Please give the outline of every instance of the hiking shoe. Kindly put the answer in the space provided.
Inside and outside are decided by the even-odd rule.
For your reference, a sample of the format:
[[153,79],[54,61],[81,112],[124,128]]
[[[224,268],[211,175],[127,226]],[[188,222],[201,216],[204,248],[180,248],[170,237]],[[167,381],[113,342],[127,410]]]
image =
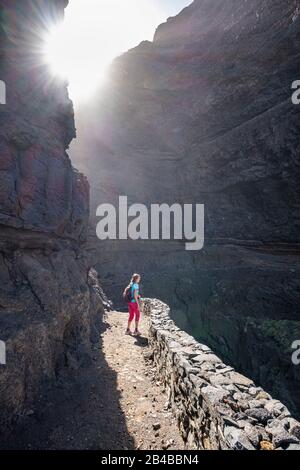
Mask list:
[[141,332],[137,330],[135,330],[134,335],[135,336],[141,336]]
[[131,335],[132,334],[130,330],[128,328],[125,333],[127,335]]

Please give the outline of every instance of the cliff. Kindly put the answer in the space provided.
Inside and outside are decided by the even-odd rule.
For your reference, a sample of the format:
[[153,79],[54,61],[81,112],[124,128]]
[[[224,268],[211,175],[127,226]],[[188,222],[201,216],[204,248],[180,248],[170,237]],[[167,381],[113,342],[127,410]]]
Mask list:
[[[131,271],[142,272],[147,294],[162,299],[169,304],[176,323],[213,348],[227,361],[262,385],[296,412],[299,407],[300,370],[291,363],[291,343],[300,337],[299,314],[299,108],[291,103],[291,83],[298,78],[300,34],[300,0],[225,0],[195,0],[192,5],[157,29],[153,42],[144,42],[115,61],[111,70],[109,84],[102,90],[93,106],[86,106],[78,116],[79,140],[72,149],[73,158],[89,177],[92,188],[92,229],[90,243],[91,255],[105,271],[104,286],[114,301],[118,300]],[[118,195],[128,195],[129,203],[205,203],[206,235],[205,248],[201,252],[187,253],[181,243],[151,242],[99,242],[95,239],[96,207],[103,202],[117,203]],[[82,149],[89,149],[82,160]]]
[[14,422],[35,404],[40,392],[57,378],[65,368],[77,369],[84,364],[87,368],[90,361],[89,354],[92,341],[97,341],[96,318],[103,310],[101,290],[97,284],[97,275],[86,262],[82,245],[86,237],[89,214],[89,188],[86,178],[74,169],[66,151],[75,134],[73,107],[68,95],[66,84],[52,79],[43,61],[42,42],[48,26],[62,18],[67,1],[0,0],[0,80],[6,84],[6,100],[0,106],[0,339],[6,343],[6,365],[0,365],[0,427],[3,431],[9,423]]

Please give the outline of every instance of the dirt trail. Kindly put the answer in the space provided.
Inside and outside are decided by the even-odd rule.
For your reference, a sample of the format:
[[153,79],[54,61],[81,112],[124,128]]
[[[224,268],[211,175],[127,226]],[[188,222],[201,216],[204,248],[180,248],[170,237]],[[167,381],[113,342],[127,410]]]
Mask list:
[[[0,449],[60,449],[126,450],[133,449],[183,449],[184,445],[171,412],[165,409],[166,396],[161,385],[156,381],[152,362],[146,362],[145,357],[149,347],[147,337],[136,338],[125,335],[127,313],[111,312],[106,314],[99,327],[100,331],[99,342],[94,344],[92,357],[83,358],[71,368],[69,367],[59,375],[55,384],[39,397],[33,409],[27,409],[18,426],[11,435],[0,436]],[[142,319],[141,332],[147,332],[147,319]]]
[[155,378],[155,370],[152,363],[145,360],[144,355],[147,356],[148,346],[148,340],[144,334],[147,330],[147,319],[142,319],[141,327],[142,337],[138,338],[124,335],[128,315],[117,312],[112,312],[106,315],[105,323],[109,326],[103,336],[103,350],[109,367],[117,372],[117,387],[120,392],[120,402],[121,408],[126,418],[126,423],[128,430],[134,441],[134,447],[140,449],[184,449],[184,444],[172,414],[167,408],[166,402],[167,398],[160,383]]

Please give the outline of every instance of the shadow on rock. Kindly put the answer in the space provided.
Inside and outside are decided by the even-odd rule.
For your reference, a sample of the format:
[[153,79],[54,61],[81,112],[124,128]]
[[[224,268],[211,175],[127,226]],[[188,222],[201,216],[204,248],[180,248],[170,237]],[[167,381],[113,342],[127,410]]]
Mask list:
[[137,346],[144,348],[148,346],[149,343],[147,338],[142,336],[139,336],[135,337],[135,340],[134,345]]
[[120,407],[120,394],[117,389],[116,372],[109,368],[103,353],[101,334],[106,330],[107,326],[101,321],[98,327],[98,340],[94,339],[90,360],[64,370],[60,370],[57,380],[54,386],[48,388],[40,398],[34,410],[28,410],[13,433],[0,443],[0,449],[13,450],[22,449],[76,450],[125,450],[134,448],[134,442],[127,429],[125,417]]

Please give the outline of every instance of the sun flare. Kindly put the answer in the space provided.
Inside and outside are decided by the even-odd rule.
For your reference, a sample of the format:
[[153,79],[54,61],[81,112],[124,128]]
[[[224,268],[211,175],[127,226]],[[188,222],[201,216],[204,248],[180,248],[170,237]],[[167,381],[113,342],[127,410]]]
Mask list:
[[45,60],[50,67],[52,74],[68,80],[71,98],[76,101],[80,101],[88,99],[105,79],[107,69],[114,58],[146,39],[152,40],[156,26],[162,21],[163,14],[154,2],[147,0],[89,0],[72,0],[66,10],[64,22],[50,29],[45,40],[45,48],[44,52]]

